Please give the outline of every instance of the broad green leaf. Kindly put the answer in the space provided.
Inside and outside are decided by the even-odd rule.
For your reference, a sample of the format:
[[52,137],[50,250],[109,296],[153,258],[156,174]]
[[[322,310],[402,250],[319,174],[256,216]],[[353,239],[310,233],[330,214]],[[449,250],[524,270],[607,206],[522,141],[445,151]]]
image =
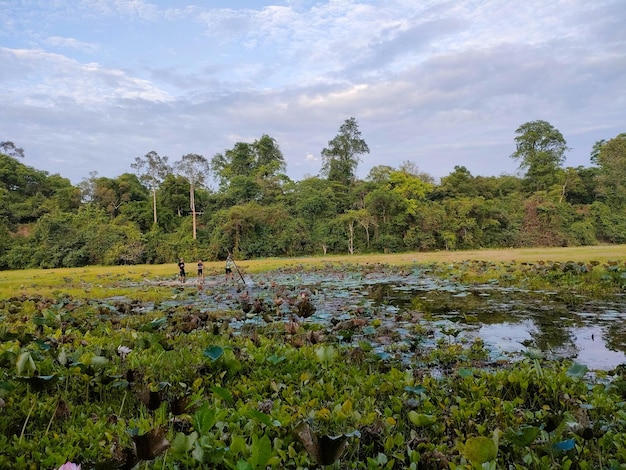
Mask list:
[[204,350],[203,354],[205,357],[209,357],[212,361],[216,361],[217,360],[224,354],[224,351],[222,347],[216,346],[209,346]]
[[65,348],[62,348],[60,353],[59,354],[57,359],[60,365],[64,366],[66,365],[68,360],[67,355]]
[[214,393],[227,402],[227,403],[232,404],[234,400],[232,394],[229,390],[222,387],[216,386],[215,386],[210,389],[214,392]]
[[479,436],[468,439],[462,449],[463,456],[472,463],[482,464],[496,459],[497,455],[497,447],[493,439],[483,436]]
[[16,366],[17,370],[17,375],[22,376],[31,374],[35,372],[36,366],[30,352],[27,351],[21,354],[18,359]]
[[109,361],[106,357],[102,356],[93,356],[91,359],[91,363],[94,367],[99,368],[104,367]]
[[201,441],[197,440],[195,443],[192,453],[192,457],[197,461],[200,462],[204,462],[204,455],[205,455],[203,446],[201,445]]
[[238,435],[233,435],[231,439],[230,446],[230,451],[234,455],[244,452],[247,448],[247,443],[246,439],[242,436]]
[[427,427],[433,425],[437,420],[436,416],[426,414],[418,413],[412,409],[408,414],[409,419],[413,425],[420,427]]
[[16,387],[10,382],[0,382],[0,390],[9,391],[13,390]]
[[336,357],[337,353],[335,349],[331,346],[321,346],[314,349],[319,362],[324,362],[324,363],[333,361]]
[[267,414],[257,410],[248,410],[247,416],[258,421],[263,424],[267,426],[272,426],[273,422],[270,416]]
[[575,363],[567,370],[566,374],[571,377],[580,378],[584,377],[584,376],[588,371],[588,367],[584,365],[576,363]]
[[524,426],[516,431],[512,431],[508,433],[507,438],[511,443],[517,446],[525,447],[533,443],[540,433],[540,428],[533,426]]
[[162,326],[167,322],[167,317],[160,317],[162,318],[155,319],[148,323],[143,325],[143,326],[138,330],[147,332],[151,332],[155,331]]
[[253,466],[249,463],[246,461],[240,460],[237,462],[236,469],[237,470],[255,470]]
[[196,412],[193,418],[194,424],[194,428],[200,435],[204,435],[208,433],[217,421],[217,410],[209,406],[208,402],[205,402]]
[[199,434],[195,431],[188,435],[181,432],[177,432],[175,437],[172,442],[171,449],[172,454],[178,458],[180,458],[187,454],[193,447]]
[[272,354],[272,355],[267,357],[266,360],[270,363],[274,365],[278,364],[283,361],[287,359],[286,358],[285,356],[277,356],[276,354]]
[[272,455],[272,447],[271,442],[268,436],[264,435],[259,439],[257,435],[252,435],[251,462],[256,470],[265,469],[268,462]]

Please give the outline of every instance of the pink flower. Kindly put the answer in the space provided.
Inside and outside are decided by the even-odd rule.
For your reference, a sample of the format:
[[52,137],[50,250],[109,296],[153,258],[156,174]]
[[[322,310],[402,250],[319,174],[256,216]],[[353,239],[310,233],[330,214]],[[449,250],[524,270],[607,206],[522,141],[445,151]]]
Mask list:
[[79,464],[75,464],[71,462],[68,461],[60,467],[59,466],[58,470],[81,470],[81,466]]

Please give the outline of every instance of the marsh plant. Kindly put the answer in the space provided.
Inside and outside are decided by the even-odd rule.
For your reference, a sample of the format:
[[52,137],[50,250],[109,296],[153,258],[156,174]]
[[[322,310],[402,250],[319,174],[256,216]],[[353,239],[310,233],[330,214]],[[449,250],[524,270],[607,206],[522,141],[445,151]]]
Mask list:
[[[621,468],[626,459],[626,373],[622,367],[609,372],[593,371],[570,360],[549,358],[539,351],[529,350],[516,361],[493,360],[481,340],[466,340],[452,325],[435,334],[416,301],[404,311],[383,302],[380,308],[355,295],[332,291],[318,281],[309,290],[313,304],[324,297],[348,298],[333,314],[318,309],[309,319],[298,315],[299,288],[310,273],[294,270],[256,279],[256,293],[264,302],[242,302],[243,288],[211,286],[211,292],[172,291],[170,300],[157,305],[135,299],[78,299],[69,295],[16,297],[0,301],[0,468],[177,469],[204,468],[254,470],[270,468],[435,469],[580,469]],[[344,283],[362,287],[376,271],[384,271],[386,277],[413,275],[417,271],[378,266],[340,271]],[[494,267],[471,264],[459,268],[455,277],[468,279],[468,271],[493,271]],[[419,274],[436,271],[443,277],[455,275],[448,267],[419,266]],[[617,285],[622,275],[595,281]],[[287,277],[296,285],[278,282]],[[404,325],[394,331],[393,322]]]

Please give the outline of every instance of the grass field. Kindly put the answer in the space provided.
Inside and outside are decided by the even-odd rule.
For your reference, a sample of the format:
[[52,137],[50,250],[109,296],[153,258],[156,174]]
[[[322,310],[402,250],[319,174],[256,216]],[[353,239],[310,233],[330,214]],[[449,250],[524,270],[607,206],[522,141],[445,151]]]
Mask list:
[[[430,262],[456,262],[468,260],[481,260],[497,262],[515,261],[520,262],[553,261],[557,262],[574,261],[597,261],[601,263],[609,261],[626,261],[626,245],[603,245],[582,247],[503,249],[463,251],[419,252],[386,254],[346,255],[292,258],[273,258],[250,260],[237,260],[238,267],[245,273],[254,273],[287,267],[324,265],[329,264],[368,264],[381,263],[399,265]],[[176,263],[157,265],[107,266],[94,266],[78,268],[48,269],[33,269],[14,271],[0,271],[0,300],[23,294],[28,295],[38,294],[45,295],[68,291],[74,295],[81,291],[83,296],[88,296],[92,292],[94,297],[98,297],[98,289],[105,288],[110,294],[110,289],[119,286],[119,295],[124,295],[130,290],[129,283],[160,279],[175,279],[178,272]],[[209,276],[223,273],[224,261],[218,262],[205,262],[205,274]],[[190,279],[195,276],[195,261],[187,260],[187,269]]]

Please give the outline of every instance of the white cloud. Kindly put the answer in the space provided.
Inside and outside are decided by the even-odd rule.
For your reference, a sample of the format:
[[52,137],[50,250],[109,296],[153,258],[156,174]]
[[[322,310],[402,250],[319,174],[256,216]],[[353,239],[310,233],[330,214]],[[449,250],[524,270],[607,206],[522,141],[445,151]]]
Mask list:
[[[353,0],[262,2],[215,2],[220,8],[179,0],[69,0],[65,2],[0,2],[0,94],[2,138],[22,146],[34,166],[67,174],[74,182],[94,170],[111,177],[129,170],[129,161],[153,149],[174,159],[191,151],[210,157],[240,140],[251,141],[266,133],[277,139],[286,156],[288,173],[295,178],[319,172],[319,153],[347,118],[355,116],[372,153],[364,158],[361,171],[365,175],[374,164],[400,165],[405,160],[414,160],[422,170],[441,177],[463,164],[475,174],[496,174],[516,168],[508,156],[513,150],[514,130],[524,122],[541,118],[554,124],[575,149],[566,164],[588,164],[588,153],[595,140],[617,136],[626,121],[626,12],[620,0],[573,0],[509,2],[498,0],[359,1]],[[74,163],[59,165],[59,159]]]
[[73,49],[85,52],[92,53],[97,52],[99,46],[81,41],[79,41],[73,38],[69,38],[56,36],[52,36],[43,41],[44,43],[54,48],[60,48]]

